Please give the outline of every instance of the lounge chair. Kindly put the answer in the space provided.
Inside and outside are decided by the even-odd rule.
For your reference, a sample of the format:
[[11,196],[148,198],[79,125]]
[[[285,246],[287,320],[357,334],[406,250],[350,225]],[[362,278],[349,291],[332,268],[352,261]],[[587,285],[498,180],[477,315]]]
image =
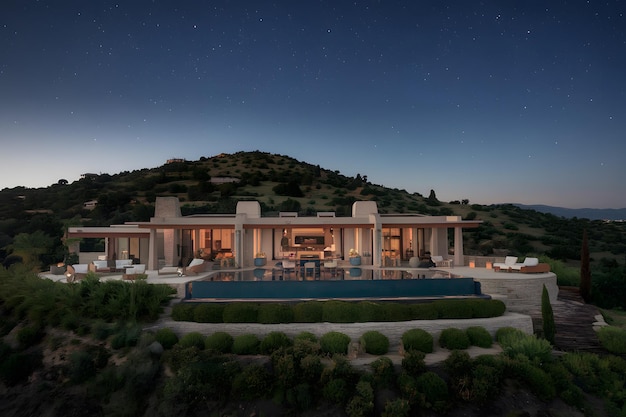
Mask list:
[[204,259],[200,258],[193,258],[190,262],[186,267],[168,266],[162,267],[158,272],[159,275],[166,274],[178,274],[178,276],[182,276],[187,274],[188,272],[190,273],[197,274],[205,271]]
[[494,263],[493,266],[494,271],[498,271],[503,270],[510,271],[512,266],[516,264],[518,258],[513,256],[506,256],[505,259],[504,263]]
[[145,264],[138,264],[134,265],[130,268],[126,268],[126,270],[122,277],[122,279],[127,280],[135,280],[137,279],[139,275],[144,275],[146,267]]
[[511,271],[519,272],[524,273],[532,273],[549,272],[550,268],[549,264],[545,263],[540,264],[538,258],[530,257],[526,257],[524,262],[515,264],[511,267]]
[[431,260],[434,262],[437,267],[446,267],[451,268],[452,266],[453,259],[444,259],[443,256],[436,255],[432,255],[434,256],[431,256]]

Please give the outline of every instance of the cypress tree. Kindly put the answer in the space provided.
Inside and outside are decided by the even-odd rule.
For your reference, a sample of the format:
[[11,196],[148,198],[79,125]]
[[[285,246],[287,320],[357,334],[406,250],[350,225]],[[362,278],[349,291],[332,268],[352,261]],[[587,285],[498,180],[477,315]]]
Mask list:
[[548,341],[554,346],[555,340],[556,328],[554,318],[553,310],[550,301],[548,291],[544,283],[542,292],[541,307],[543,327],[544,338]]
[[590,302],[591,298],[591,279],[590,262],[588,242],[587,231],[585,228],[583,232],[583,237],[581,251],[581,260],[580,283],[580,294],[585,302]]

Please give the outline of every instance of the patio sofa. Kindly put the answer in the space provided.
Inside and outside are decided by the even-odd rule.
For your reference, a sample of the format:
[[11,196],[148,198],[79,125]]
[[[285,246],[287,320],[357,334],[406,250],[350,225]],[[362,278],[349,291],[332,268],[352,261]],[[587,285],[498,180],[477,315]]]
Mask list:
[[96,260],[92,261],[89,265],[89,271],[98,273],[111,272],[124,272],[126,266],[130,266],[134,263],[132,259],[123,259],[119,260],[115,260],[113,268],[113,261],[103,260]]

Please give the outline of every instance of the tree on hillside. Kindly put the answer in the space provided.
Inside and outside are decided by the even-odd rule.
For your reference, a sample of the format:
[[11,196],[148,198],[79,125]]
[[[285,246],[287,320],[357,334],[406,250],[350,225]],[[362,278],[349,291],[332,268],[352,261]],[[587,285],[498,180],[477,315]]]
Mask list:
[[31,268],[38,269],[41,267],[41,256],[51,252],[54,244],[54,239],[42,231],[39,230],[32,233],[21,233],[15,236],[13,243],[6,247],[12,254],[21,257],[25,265]]
[[586,228],[583,231],[583,235],[581,251],[581,261],[580,284],[580,294],[585,302],[589,302],[591,298],[591,282],[590,259],[587,232]]

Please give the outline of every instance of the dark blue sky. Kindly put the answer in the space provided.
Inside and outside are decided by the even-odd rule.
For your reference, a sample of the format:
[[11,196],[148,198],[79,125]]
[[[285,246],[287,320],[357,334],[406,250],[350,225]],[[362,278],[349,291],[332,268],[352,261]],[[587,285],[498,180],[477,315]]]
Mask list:
[[47,186],[62,178],[74,181],[84,172],[109,173],[159,166],[173,156],[195,161],[202,156],[253,150],[284,154],[347,175],[366,174],[370,182],[427,195],[432,188],[441,200],[467,199],[482,204],[510,202],[578,207],[626,207],[626,140],[626,30],[624,2],[462,1],[131,1],[52,1],[10,0],[0,4],[0,187]]

